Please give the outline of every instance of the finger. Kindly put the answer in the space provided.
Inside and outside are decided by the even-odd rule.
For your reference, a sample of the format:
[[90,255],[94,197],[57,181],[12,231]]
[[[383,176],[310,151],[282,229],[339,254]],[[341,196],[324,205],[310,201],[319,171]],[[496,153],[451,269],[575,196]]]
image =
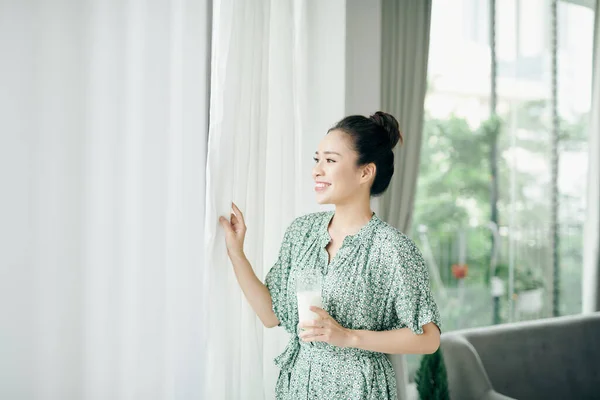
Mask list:
[[317,329],[310,329],[312,330],[307,330],[302,332],[299,336],[302,339],[308,339],[324,334],[321,330]]
[[328,339],[326,335],[318,335],[307,338],[302,338],[303,342],[327,342]]
[[330,318],[329,314],[324,310],[321,308],[315,306],[311,306],[310,309],[312,311],[319,315],[321,318],[325,319]]
[[222,216],[220,217],[219,218],[219,222],[220,224],[226,232],[230,232],[231,230],[231,224],[230,226],[228,219]]
[[241,222],[245,225],[245,220],[243,214],[239,208],[232,201],[232,207],[234,211],[236,216],[240,218]]
[[298,325],[299,328],[304,329],[308,329],[313,326],[313,325],[312,321],[301,321]]
[[326,333],[326,329],[322,328],[312,328],[314,329],[307,330],[302,333],[301,336],[306,337],[311,337],[316,336],[323,335]]
[[316,320],[315,321],[311,321],[305,322],[299,324],[299,328],[306,330],[308,330],[316,328],[322,328],[323,326],[324,325],[320,322]]
[[299,334],[298,336],[303,339],[307,337],[312,336],[312,330],[302,330]]

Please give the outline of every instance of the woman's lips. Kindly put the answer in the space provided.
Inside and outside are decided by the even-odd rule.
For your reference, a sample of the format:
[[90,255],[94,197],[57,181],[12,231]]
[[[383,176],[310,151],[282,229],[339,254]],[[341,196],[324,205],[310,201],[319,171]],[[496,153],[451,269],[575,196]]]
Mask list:
[[316,183],[314,189],[317,192],[322,192],[326,190],[331,184],[327,183]]

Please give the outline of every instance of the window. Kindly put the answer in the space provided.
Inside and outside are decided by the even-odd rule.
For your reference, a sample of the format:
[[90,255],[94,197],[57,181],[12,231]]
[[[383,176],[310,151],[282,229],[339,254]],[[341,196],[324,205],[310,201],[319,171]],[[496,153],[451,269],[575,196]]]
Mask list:
[[[558,43],[557,95],[560,132],[558,188],[559,200],[558,287],[554,288],[553,249],[549,246],[552,226],[552,147],[553,143],[552,92],[552,20],[550,0],[496,0],[497,119],[490,119],[491,80],[488,1],[471,0],[433,0],[428,79],[420,170],[411,235],[422,250],[430,270],[433,290],[439,305],[446,331],[556,315],[555,300],[560,315],[581,313],[582,240],[587,159],[587,126],[591,97],[594,9],[569,2],[560,2],[557,15]],[[492,198],[490,188],[492,165],[496,166],[498,183],[497,224],[491,224]],[[408,356],[409,376],[413,378],[420,357]],[[495,163],[491,157],[494,142],[498,149]]]

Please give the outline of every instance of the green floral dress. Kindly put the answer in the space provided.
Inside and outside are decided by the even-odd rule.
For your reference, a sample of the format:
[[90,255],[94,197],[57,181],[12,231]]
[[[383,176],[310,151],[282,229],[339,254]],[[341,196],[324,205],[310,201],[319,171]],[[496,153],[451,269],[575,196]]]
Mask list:
[[325,211],[305,215],[295,219],[286,230],[277,261],[268,273],[265,282],[272,298],[273,310],[283,327],[292,335],[285,351],[274,360],[281,370],[276,387],[276,399],[281,400],[397,399],[396,382],[393,367],[385,354],[353,348],[341,348],[322,342],[303,342],[299,340],[298,315],[295,287],[297,273],[304,269],[319,269],[323,274],[322,296],[324,309],[341,325],[350,329],[380,331],[408,328],[417,334],[423,334],[422,326],[430,322],[440,326],[439,312],[430,291],[428,272],[420,252],[412,240],[395,228],[383,221],[374,213],[370,221],[355,234],[347,236],[331,262],[326,247],[331,239],[327,229],[335,211]]

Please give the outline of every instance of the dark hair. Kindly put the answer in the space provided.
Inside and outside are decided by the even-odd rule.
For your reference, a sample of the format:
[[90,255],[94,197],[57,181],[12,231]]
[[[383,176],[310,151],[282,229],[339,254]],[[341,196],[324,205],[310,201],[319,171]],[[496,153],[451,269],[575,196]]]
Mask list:
[[348,134],[352,139],[354,149],[358,154],[357,166],[361,166],[373,162],[376,166],[376,175],[370,190],[371,196],[378,196],[384,193],[390,183],[394,170],[394,156],[393,149],[400,140],[401,145],[403,141],[402,133],[401,135],[398,122],[391,114],[379,111],[367,118],[361,115],[354,115],[346,117],[340,121],[329,130],[328,133],[334,130],[340,130]]

